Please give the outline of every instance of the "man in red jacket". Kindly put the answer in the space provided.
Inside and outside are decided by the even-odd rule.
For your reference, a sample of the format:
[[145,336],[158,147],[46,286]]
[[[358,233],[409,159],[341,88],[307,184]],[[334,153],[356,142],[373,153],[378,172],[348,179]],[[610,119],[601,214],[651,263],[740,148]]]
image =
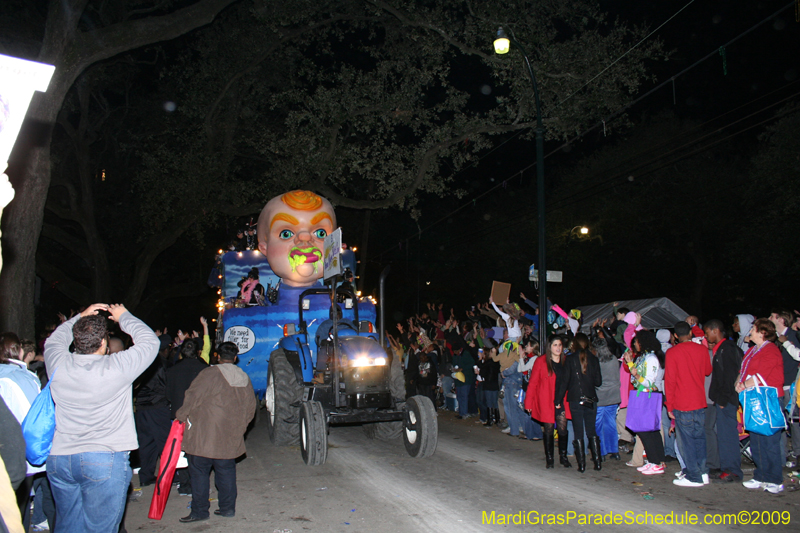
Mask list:
[[706,401],[704,383],[705,377],[711,374],[712,368],[708,351],[704,346],[692,342],[692,329],[686,322],[679,322],[675,325],[674,332],[677,339],[677,344],[667,351],[664,379],[667,409],[669,417],[675,420],[678,440],[678,445],[685,464],[684,475],[673,481],[677,486],[700,487],[709,482],[706,461],[705,418]]

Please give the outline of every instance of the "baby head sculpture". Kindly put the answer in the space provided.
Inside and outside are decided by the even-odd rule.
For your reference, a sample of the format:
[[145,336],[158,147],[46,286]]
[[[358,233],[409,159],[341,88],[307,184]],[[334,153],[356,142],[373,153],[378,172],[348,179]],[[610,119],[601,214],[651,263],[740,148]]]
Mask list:
[[333,208],[329,201],[310,191],[295,190],[274,198],[267,203],[260,214],[257,225],[258,248],[267,259],[274,273],[281,278],[283,283],[290,286],[299,287],[312,286],[323,274],[322,266],[324,239],[336,229],[336,220]]

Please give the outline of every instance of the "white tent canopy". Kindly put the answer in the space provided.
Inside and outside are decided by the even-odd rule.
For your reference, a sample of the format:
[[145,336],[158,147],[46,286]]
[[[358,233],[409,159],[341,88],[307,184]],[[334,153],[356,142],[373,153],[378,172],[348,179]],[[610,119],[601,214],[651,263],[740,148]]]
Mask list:
[[[666,297],[649,299],[633,300],[623,300],[618,302],[618,307],[623,307],[642,315],[642,327],[653,330],[664,328],[672,329],[676,323],[685,319],[689,314]],[[579,307],[582,322],[581,331],[588,334],[590,332],[592,323],[597,319],[602,320],[608,318],[610,323],[613,318],[613,303],[609,303]]]

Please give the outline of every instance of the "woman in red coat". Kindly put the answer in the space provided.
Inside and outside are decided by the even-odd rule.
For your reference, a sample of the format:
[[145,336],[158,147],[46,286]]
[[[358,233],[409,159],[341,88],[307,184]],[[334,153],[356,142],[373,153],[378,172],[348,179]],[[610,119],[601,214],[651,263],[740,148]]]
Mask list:
[[558,430],[559,440],[559,454],[561,464],[567,468],[571,466],[567,458],[568,435],[567,426],[568,405],[565,400],[567,380],[568,376],[564,362],[562,337],[555,336],[551,338],[545,355],[537,359],[533,366],[525,399],[525,408],[531,415],[533,419],[543,424],[543,439],[546,461],[546,468],[554,468],[554,424]]

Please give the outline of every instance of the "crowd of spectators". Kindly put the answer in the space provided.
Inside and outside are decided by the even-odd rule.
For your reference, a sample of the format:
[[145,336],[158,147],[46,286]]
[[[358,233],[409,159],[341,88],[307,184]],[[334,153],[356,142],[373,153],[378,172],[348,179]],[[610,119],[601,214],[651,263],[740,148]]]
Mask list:
[[[401,358],[407,396],[427,395],[442,412],[453,411],[453,418],[497,429],[511,437],[543,442],[546,468],[555,468],[556,441],[560,465],[585,473],[587,449],[593,470],[601,470],[604,461],[628,459],[625,463],[643,475],[663,475],[673,461],[676,487],[701,487],[712,482],[740,482],[745,488],[777,494],[783,491],[783,469],[796,466],[800,447],[797,387],[800,383],[800,313],[777,309],[763,319],[747,314],[736,315],[729,331],[721,320],[689,316],[667,329],[652,331],[641,326],[641,315],[615,305],[611,316],[582,326],[580,310],[566,311],[548,302],[548,337],[543,349],[539,342],[537,305],[520,293],[521,303],[480,303],[460,314],[429,303],[426,311],[396,325],[397,334],[387,336],[396,357]],[[256,406],[248,376],[236,367],[236,346],[222,342],[213,356],[207,321],[200,317],[201,330],[171,336],[166,329],[153,331],[121,306],[96,304],[50,328],[38,343],[7,333],[0,334],[0,421],[4,429],[0,446],[0,491],[13,487],[17,506],[0,505],[0,518],[17,520],[26,532],[53,529],[60,520],[79,525],[63,531],[123,528],[124,499],[133,497],[128,453],[138,448],[139,487],[155,483],[157,459],[173,420],[208,419],[225,429],[209,449],[207,435],[187,434],[190,473],[178,471],[178,492],[193,498],[192,513],[181,521],[190,522],[208,519],[208,472],[212,467],[224,473],[218,514],[232,517],[236,510],[235,457],[245,449],[241,436]],[[20,454],[20,423],[47,380],[54,379],[53,396],[59,406],[53,450],[46,465],[28,465]],[[785,430],[769,435],[745,432],[738,394],[757,385],[775,387],[787,424]],[[74,460],[89,462],[114,472],[106,483],[74,480]],[[752,479],[743,479],[742,456],[755,463]],[[215,397],[228,395],[223,405],[207,399],[205,392],[213,388]],[[231,404],[240,404],[235,416],[226,415]],[[660,420],[648,426],[641,421],[655,415]],[[75,495],[82,490],[85,502],[78,506]]]
[[[775,494],[783,491],[783,468],[795,467],[800,450],[798,383],[800,313],[776,308],[766,319],[740,313],[728,327],[718,318],[703,322],[691,315],[668,328],[652,331],[642,327],[640,315],[614,303],[612,315],[591,324],[581,324],[580,310],[565,311],[548,301],[548,341],[540,352],[537,305],[520,293],[521,303],[479,303],[460,314],[429,302],[425,311],[396,324],[397,335],[389,338],[396,356],[402,358],[407,395],[428,395],[442,412],[450,409],[458,420],[473,419],[487,428],[498,427],[509,436],[543,441],[546,468],[554,468],[556,441],[560,464],[570,469],[572,456],[580,473],[585,472],[587,449],[594,469],[600,471],[605,460],[621,460],[621,452],[631,457],[624,463],[644,475],[664,475],[670,462],[676,463],[674,484],[681,487],[700,487],[715,482],[739,482],[749,489],[759,489]],[[738,393],[757,384],[776,388],[787,426],[770,437],[744,431]],[[743,455],[755,463],[753,478],[745,481],[741,463]],[[646,417],[661,419],[643,427],[640,421]]]
[[[0,531],[125,531],[123,516],[126,502],[141,498],[141,488],[156,483],[158,458],[164,448],[173,420],[195,420],[194,428],[188,424],[183,442],[190,468],[177,470],[175,480],[179,494],[192,497],[191,514],[181,519],[182,523],[208,519],[208,473],[212,466],[216,469],[220,509],[214,513],[226,517],[234,516],[236,495],[235,458],[244,453],[243,433],[255,412],[256,402],[248,376],[236,366],[238,349],[234,343],[222,343],[213,351],[206,318],[200,317],[201,331],[168,333],[166,328],[154,331],[120,305],[95,304],[69,317],[60,314],[61,325],[49,327],[39,343],[20,339],[11,331],[0,336],[0,474],[7,474],[5,486],[0,475]],[[33,465],[27,462],[20,427],[35,399],[51,378],[51,393],[56,404],[56,431],[47,464]],[[131,483],[132,472],[138,472],[138,490]],[[213,433],[200,428],[217,428]]]

